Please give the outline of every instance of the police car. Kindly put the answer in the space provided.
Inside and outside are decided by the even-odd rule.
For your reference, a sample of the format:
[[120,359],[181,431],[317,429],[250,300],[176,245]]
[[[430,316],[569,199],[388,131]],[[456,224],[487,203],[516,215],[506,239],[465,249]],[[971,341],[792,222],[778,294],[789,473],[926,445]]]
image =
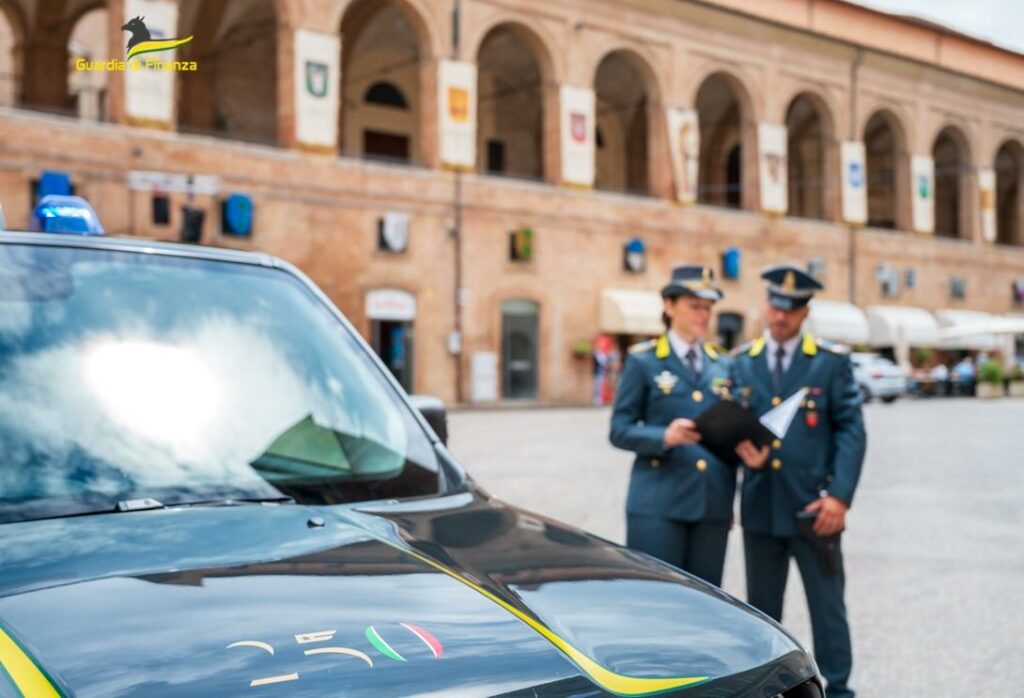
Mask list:
[[555,696],[822,696],[813,659],[780,627],[729,595],[656,560],[493,498],[473,482],[442,441],[444,409],[423,400],[419,411],[340,312],[299,270],[267,255],[103,237],[80,205],[55,201],[39,228],[77,233],[0,233],[0,696]]

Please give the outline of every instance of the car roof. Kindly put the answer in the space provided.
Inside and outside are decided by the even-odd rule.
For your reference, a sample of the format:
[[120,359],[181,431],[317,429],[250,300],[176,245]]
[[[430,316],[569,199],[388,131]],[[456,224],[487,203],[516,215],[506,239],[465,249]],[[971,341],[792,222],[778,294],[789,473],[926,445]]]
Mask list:
[[237,263],[259,266],[281,268],[288,265],[273,256],[259,252],[252,252],[205,246],[173,243],[143,238],[88,236],[50,233],[9,231],[0,231],[0,245],[13,244],[129,252]]

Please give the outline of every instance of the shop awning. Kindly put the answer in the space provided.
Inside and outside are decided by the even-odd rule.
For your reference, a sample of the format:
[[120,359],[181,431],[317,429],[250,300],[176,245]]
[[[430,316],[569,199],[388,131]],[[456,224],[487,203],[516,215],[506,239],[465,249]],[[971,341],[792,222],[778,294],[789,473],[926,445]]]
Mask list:
[[603,291],[600,303],[600,332],[612,334],[641,335],[656,335],[661,333],[664,329],[661,319],[663,305],[661,297],[657,292],[639,290],[609,289]]
[[[938,310],[935,314],[940,326],[940,347],[948,349],[982,350],[989,351],[1001,348],[1001,340],[994,331],[1005,319],[986,313],[967,310]],[[1024,326],[1020,329],[1024,333]]]
[[854,304],[814,299],[810,304],[810,313],[804,328],[814,336],[849,345],[859,345],[869,343],[870,335],[868,321],[863,311]]
[[870,334],[870,344],[879,347],[895,347],[902,343],[912,347],[938,347],[940,342],[939,327],[936,318],[925,309],[901,306],[869,306],[867,312]]

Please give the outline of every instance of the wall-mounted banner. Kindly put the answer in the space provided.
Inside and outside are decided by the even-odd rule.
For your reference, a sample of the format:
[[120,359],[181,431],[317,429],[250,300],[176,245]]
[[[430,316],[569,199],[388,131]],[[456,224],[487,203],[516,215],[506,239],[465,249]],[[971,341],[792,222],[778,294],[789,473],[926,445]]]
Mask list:
[[666,111],[670,150],[673,168],[676,198],[679,202],[691,204],[696,202],[699,171],[699,160],[700,138],[698,115],[695,110],[687,110],[669,107]]
[[934,230],[934,161],[931,157],[920,155],[912,155],[911,163],[912,227],[915,232],[932,234]]
[[763,212],[782,214],[786,213],[788,206],[787,139],[787,130],[784,125],[759,123],[758,131],[760,207]]
[[316,32],[297,28],[294,41],[295,49],[295,119],[296,139],[300,144],[320,148],[333,149],[337,147],[338,129],[341,42],[339,35]]
[[995,190],[996,182],[995,173],[992,168],[983,167],[978,169],[978,182],[980,202],[981,222],[981,230],[983,239],[990,243],[995,242],[997,235]]
[[866,154],[863,142],[855,141],[844,141],[841,145],[842,191],[842,208],[843,220],[849,224],[862,225],[866,223],[868,218],[867,183],[866,178]]
[[[174,95],[176,72],[167,70],[141,69],[124,71],[126,117],[131,122],[171,126],[175,119]],[[158,40],[176,37],[178,14],[178,3],[170,0],[125,0],[124,11],[126,20],[138,17],[144,18],[144,24],[152,40]],[[162,61],[174,61],[177,50],[167,50],[155,55]]]
[[561,161],[562,179],[564,183],[589,187],[593,186],[595,173],[595,95],[593,89],[564,85],[560,89],[561,113]]
[[439,63],[439,102],[440,153],[442,165],[458,168],[473,169],[476,164],[477,84],[477,69],[474,63],[442,59]]

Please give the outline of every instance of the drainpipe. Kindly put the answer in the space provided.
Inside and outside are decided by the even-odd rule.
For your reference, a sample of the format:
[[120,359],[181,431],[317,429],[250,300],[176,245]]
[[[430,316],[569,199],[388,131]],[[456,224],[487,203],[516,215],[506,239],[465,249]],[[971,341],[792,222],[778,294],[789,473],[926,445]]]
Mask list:
[[[463,212],[462,189],[462,172],[457,168],[454,173],[454,182],[453,203],[454,213],[451,233],[454,245],[454,332],[458,342],[458,351],[455,355],[455,400],[457,404],[463,402],[463,326],[462,309],[463,292],[462,227]],[[461,49],[460,35],[461,31],[461,0],[454,0],[451,18],[452,46],[452,57],[456,60],[460,59]]]
[[[857,121],[858,85],[859,69],[864,59],[864,50],[861,46],[856,49],[856,56],[850,66],[849,141],[857,141]],[[849,274],[848,299],[850,303],[856,305],[856,276],[857,270],[856,247],[857,227],[851,223],[848,228],[848,242]],[[841,183],[840,194],[842,197],[842,179],[846,174],[841,172]]]

